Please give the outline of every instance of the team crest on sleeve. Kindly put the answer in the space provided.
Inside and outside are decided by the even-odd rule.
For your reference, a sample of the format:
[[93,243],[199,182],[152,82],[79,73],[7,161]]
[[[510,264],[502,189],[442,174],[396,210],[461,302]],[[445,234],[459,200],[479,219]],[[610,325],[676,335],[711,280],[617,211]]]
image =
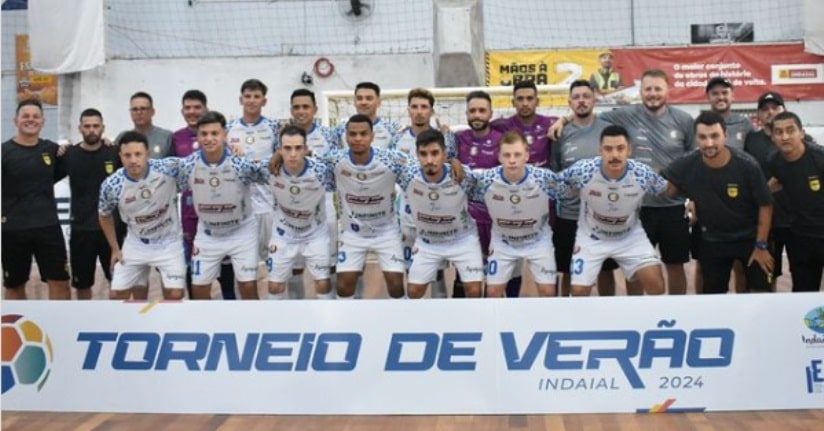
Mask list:
[[809,186],[812,191],[817,192],[820,190],[821,186],[819,177],[815,176],[816,177],[810,177],[809,180]]
[[739,191],[738,185],[736,184],[728,184],[727,187],[727,194],[729,197],[734,199],[738,197]]
[[42,152],[42,157],[43,161],[46,166],[51,166],[52,164],[52,159],[50,154],[45,152],[43,154]]

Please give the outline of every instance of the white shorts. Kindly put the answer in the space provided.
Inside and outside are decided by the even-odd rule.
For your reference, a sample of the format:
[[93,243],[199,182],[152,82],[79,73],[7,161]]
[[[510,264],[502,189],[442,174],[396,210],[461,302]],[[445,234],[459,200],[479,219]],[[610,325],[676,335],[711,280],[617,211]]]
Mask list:
[[557,279],[556,263],[551,235],[545,234],[532,243],[518,247],[514,247],[506,243],[493,231],[487,261],[487,284],[494,285],[506,284],[514,275],[520,274],[519,270],[522,262],[525,261],[533,275],[535,282],[541,284],[555,284]]
[[221,263],[227,255],[230,259],[234,269],[235,279],[239,282],[245,282],[257,280],[258,259],[259,255],[258,248],[258,226],[255,218],[251,218],[249,221],[245,221],[234,231],[227,235],[214,236],[205,234],[199,225],[194,241],[191,266],[192,274],[192,283],[196,285],[207,285],[212,283],[219,275]]
[[[335,193],[327,192],[325,200],[325,212],[327,224],[329,231],[329,235],[330,245],[329,249],[330,253],[329,258],[329,266],[333,267],[337,264],[338,258],[338,238],[340,229],[337,216],[337,211],[335,205]],[[294,263],[294,269],[303,269],[305,266],[303,256],[298,255]]]
[[330,270],[329,251],[331,247],[329,231],[325,227],[313,237],[299,240],[290,240],[274,234],[269,245],[269,257],[267,261],[267,267],[269,271],[269,280],[278,283],[286,283],[291,277],[293,268],[298,259],[307,264],[310,272],[315,280],[330,279]]
[[453,263],[464,282],[483,282],[484,275],[483,258],[478,235],[473,233],[458,240],[446,243],[431,244],[425,243],[421,240],[416,241],[412,253],[412,259],[407,282],[415,284],[428,284],[436,279],[437,271],[441,269],[445,260]]
[[407,272],[411,266],[413,256],[413,250],[416,245],[417,231],[415,227],[402,223],[401,226],[402,237],[403,255]]
[[265,213],[259,213],[255,214],[257,225],[259,253],[259,261],[264,262],[269,258],[269,242],[271,237],[274,214],[273,212],[267,212]]
[[383,272],[394,272],[403,273],[405,269],[400,230],[396,229],[371,237],[363,237],[350,231],[345,231],[341,233],[337,265],[337,272],[360,272],[364,270],[364,266],[368,252],[373,251],[377,255],[380,267]]
[[661,263],[658,254],[639,223],[623,238],[612,240],[604,240],[596,239],[584,232],[579,227],[576,237],[570,268],[571,280],[572,285],[591,286],[595,284],[603,262],[608,258],[613,258],[618,264],[628,280],[633,280],[636,271],[646,266],[657,265]]
[[122,260],[115,264],[110,289],[115,290],[125,290],[137,286],[143,286],[148,287],[150,271],[153,266],[159,270],[164,288],[170,289],[185,288],[186,266],[183,249],[183,244],[180,238],[155,241],[144,242],[131,235],[126,235],[122,249]]

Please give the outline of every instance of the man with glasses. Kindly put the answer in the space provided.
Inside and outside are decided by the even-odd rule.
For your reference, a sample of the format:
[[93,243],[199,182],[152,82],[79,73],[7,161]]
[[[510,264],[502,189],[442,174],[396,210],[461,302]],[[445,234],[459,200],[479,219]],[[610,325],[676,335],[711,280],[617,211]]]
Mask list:
[[[147,137],[149,144],[149,148],[150,158],[159,159],[173,155],[173,135],[172,131],[153,125],[152,119],[155,113],[152,96],[147,93],[141,91],[132,95],[130,99],[130,115],[134,126],[133,131],[137,131]],[[125,132],[122,132],[115,140],[115,145],[119,144],[122,137]]]

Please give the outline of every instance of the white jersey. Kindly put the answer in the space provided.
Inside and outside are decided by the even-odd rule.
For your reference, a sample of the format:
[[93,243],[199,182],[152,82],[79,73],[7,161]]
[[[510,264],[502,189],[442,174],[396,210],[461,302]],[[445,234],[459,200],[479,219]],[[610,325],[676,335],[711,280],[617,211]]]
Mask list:
[[625,237],[639,222],[639,213],[645,193],[656,194],[662,193],[666,188],[666,180],[645,164],[632,159],[628,160],[627,171],[620,179],[614,180],[605,177],[602,172],[602,158],[595,158],[580,160],[562,172],[562,180],[573,192],[577,191],[582,204],[577,227],[588,236],[592,236],[596,239],[617,239]]
[[[418,238],[425,243],[443,243],[457,240],[477,231],[474,219],[468,214],[467,197],[473,185],[471,181],[464,181],[459,184],[451,178],[451,169],[449,165],[444,165],[444,175],[439,181],[434,183],[427,181],[420,165],[415,164],[407,167],[399,178],[399,184],[405,195],[417,233]],[[468,167],[463,170],[468,171]]]
[[363,236],[372,237],[390,231],[398,229],[398,221],[394,206],[395,192],[395,185],[398,177],[409,162],[408,156],[401,152],[371,148],[371,157],[365,165],[356,164],[351,158],[349,150],[332,151],[320,160],[335,176],[336,188],[340,196],[342,228],[345,231],[351,231]]
[[325,211],[325,202],[326,192],[334,189],[334,178],[324,165],[307,158],[305,168],[298,176],[291,176],[282,166],[279,176],[272,176],[272,187],[276,205],[276,209],[273,228],[278,236],[295,240],[310,238],[321,229],[326,229],[327,223]]
[[[373,137],[372,147],[380,149],[389,149],[393,138],[396,135],[402,130],[402,126],[397,122],[378,117],[372,125],[374,138]],[[346,143],[346,121],[336,127],[335,131],[338,136],[341,143]]]
[[549,198],[557,199],[561,192],[560,176],[550,170],[527,165],[525,177],[516,183],[509,183],[503,175],[503,167],[471,172],[470,176],[477,182],[473,190],[473,199],[485,202],[492,220],[492,235],[498,235],[504,243],[514,247],[524,246],[537,240],[549,231]]
[[[241,117],[228,124],[227,128],[228,132],[227,139],[231,146],[240,146],[244,152],[244,157],[253,161],[258,161],[271,158],[276,145],[279,127],[278,123],[262,116],[254,124],[246,124]],[[253,184],[251,198],[255,214],[268,213],[273,212],[273,199],[270,188],[264,184]]]
[[181,160],[177,158],[166,158],[162,159],[149,159],[148,164],[148,171],[145,177],[141,179],[129,178],[124,167],[119,169],[102,183],[98,206],[99,214],[106,216],[111,215],[114,210],[118,209],[121,217],[128,227],[129,236],[134,236],[141,240],[158,240],[180,238],[182,234],[181,226],[178,217],[177,203],[179,165]]
[[253,182],[266,184],[270,176],[267,168],[268,160],[264,162],[252,162],[225,151],[222,160],[214,165],[206,161],[201,150],[181,160],[179,182],[182,188],[191,190],[194,207],[198,216],[199,224],[207,235],[227,235],[246,223],[253,221],[250,199],[250,186]]
[[307,133],[306,140],[306,145],[312,155],[316,157],[324,155],[330,151],[337,150],[342,148],[340,141],[331,128],[317,124],[313,124],[312,129]]

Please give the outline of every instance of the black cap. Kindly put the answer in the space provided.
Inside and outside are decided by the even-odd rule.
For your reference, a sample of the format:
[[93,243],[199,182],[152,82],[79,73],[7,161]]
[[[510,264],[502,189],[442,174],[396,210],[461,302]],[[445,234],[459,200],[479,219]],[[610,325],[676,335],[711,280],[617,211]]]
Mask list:
[[770,102],[775,103],[780,106],[785,106],[783,98],[780,94],[776,92],[771,91],[763,94],[759,97],[757,105],[757,109],[761,109],[766,103]]
[[733,85],[731,81],[727,78],[722,76],[717,76],[710,79],[707,83],[705,92],[709,92],[711,88],[717,85],[722,85],[728,88],[732,89]]

